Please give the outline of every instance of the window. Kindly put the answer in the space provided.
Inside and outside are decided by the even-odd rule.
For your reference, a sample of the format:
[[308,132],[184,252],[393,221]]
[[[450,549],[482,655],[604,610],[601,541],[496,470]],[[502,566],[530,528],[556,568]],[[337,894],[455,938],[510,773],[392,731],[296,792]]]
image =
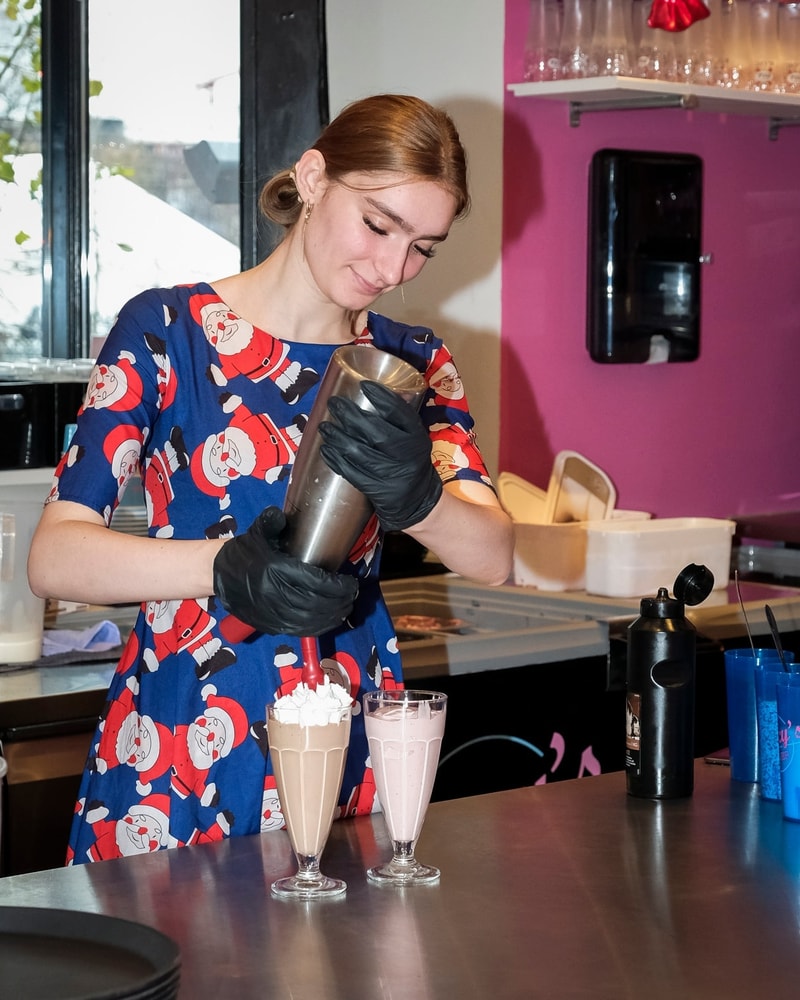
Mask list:
[[[240,269],[239,183],[239,0],[139,0],[134,6],[127,0],[89,0],[89,158],[89,254],[90,322],[92,331],[108,330],[121,304],[143,288],[225,276]],[[199,25],[206,38],[192,36],[191,25]]]
[[40,354],[41,326],[42,235],[41,180],[41,91],[40,74],[41,36],[39,3],[26,4],[4,0],[0,7],[0,358],[6,360]]
[[152,285],[216,278],[253,264],[268,252],[280,235],[258,221],[256,202],[261,183],[305,149],[327,120],[323,1],[303,0],[288,9],[272,0],[86,0],[0,0],[0,345],[0,362],[34,356],[85,357],[109,328],[119,308],[133,294]]

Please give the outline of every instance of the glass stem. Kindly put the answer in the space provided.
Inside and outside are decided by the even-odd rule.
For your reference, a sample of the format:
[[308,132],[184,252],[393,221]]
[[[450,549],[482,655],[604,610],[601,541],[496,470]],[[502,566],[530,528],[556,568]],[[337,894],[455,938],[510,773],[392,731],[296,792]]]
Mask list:
[[393,863],[400,865],[411,865],[415,864],[415,856],[414,851],[415,845],[415,841],[393,841]]
[[320,873],[320,860],[318,855],[307,855],[297,854],[298,867],[297,878],[310,881],[318,878]]

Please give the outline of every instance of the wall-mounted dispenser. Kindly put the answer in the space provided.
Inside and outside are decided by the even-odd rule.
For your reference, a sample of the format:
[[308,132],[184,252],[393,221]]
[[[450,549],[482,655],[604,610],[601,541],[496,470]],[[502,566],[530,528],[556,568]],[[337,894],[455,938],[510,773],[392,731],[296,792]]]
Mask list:
[[595,152],[590,166],[589,205],[587,317],[587,348],[593,360],[602,363],[685,362],[695,360],[699,353],[702,186],[702,159],[691,154],[605,149]]

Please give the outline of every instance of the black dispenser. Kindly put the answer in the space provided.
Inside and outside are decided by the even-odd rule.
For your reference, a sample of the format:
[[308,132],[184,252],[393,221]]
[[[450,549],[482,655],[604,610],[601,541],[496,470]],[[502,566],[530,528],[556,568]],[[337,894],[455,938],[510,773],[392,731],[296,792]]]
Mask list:
[[588,255],[587,348],[593,360],[602,363],[688,362],[698,358],[699,346],[702,190],[702,161],[697,155],[610,149],[595,152],[590,170]]

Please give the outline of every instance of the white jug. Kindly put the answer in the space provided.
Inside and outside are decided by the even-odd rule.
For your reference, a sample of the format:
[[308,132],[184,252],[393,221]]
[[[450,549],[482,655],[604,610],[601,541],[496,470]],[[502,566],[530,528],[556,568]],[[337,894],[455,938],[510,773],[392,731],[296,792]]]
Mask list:
[[35,596],[29,588],[27,574],[27,561],[31,540],[41,512],[41,505],[27,500],[12,500],[1,499],[0,504],[0,663],[24,663],[37,660],[41,657],[45,604],[44,600]]

